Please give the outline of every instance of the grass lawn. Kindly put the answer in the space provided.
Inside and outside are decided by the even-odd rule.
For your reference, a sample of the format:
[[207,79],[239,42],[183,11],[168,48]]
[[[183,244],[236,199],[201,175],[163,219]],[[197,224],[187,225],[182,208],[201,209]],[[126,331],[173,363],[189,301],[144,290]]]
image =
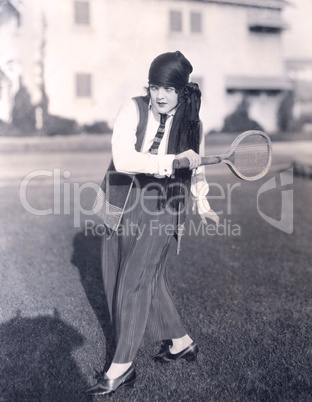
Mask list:
[[[309,179],[294,178],[294,232],[289,235],[269,225],[256,212],[255,195],[260,183],[243,183],[233,198],[232,214],[226,218],[241,225],[241,236],[223,235],[216,236],[187,234],[183,240],[181,254],[176,256],[174,243],[168,260],[173,296],[186,328],[199,345],[200,353],[195,363],[182,362],[163,364],[153,362],[152,357],[159,345],[150,345],[140,350],[135,361],[137,381],[132,391],[121,390],[108,400],[133,402],[162,401],[312,401],[312,265],[311,236],[312,216],[310,212],[312,183]],[[1,267],[0,272],[0,402],[27,401],[89,401],[82,392],[93,383],[94,369],[100,370],[112,358],[112,341],[100,270],[100,237],[83,233],[84,215],[80,228],[73,228],[73,215],[33,216],[21,208],[17,187],[1,188],[0,204],[5,213],[1,215],[0,236]],[[29,195],[34,205],[47,208],[53,196],[53,188],[37,184],[29,187]],[[280,198],[271,197],[266,212],[273,215],[279,208]],[[83,195],[83,205],[90,205],[94,197],[93,191],[86,191]],[[225,187],[227,179],[234,180],[232,176],[220,175],[217,180]],[[217,209],[225,208],[226,200],[214,200]],[[195,217],[195,225],[199,225],[199,218]],[[99,397],[92,400],[105,400]]]

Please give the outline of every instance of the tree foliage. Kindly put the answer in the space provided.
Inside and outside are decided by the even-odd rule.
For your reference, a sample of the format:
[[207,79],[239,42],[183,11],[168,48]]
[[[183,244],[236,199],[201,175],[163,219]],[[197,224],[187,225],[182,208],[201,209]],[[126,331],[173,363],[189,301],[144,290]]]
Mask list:
[[250,130],[259,130],[263,131],[261,125],[254,120],[250,119],[248,115],[248,101],[244,98],[237,108],[233,113],[229,115],[225,118],[224,123],[222,130],[224,132],[232,133],[230,132],[236,133],[245,131]]
[[16,94],[14,99],[14,103],[12,111],[12,124],[16,129],[20,130],[22,134],[28,134],[34,132],[36,128],[35,107],[32,105],[30,96],[28,91],[26,87],[21,83],[19,89]]

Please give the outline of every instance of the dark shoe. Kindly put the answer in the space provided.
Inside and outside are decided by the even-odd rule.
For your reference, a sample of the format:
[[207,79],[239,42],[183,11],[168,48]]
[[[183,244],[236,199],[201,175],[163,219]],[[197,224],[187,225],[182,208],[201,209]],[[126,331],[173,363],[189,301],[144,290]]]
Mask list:
[[170,340],[163,340],[161,344],[159,352],[152,358],[156,361],[166,353],[170,351],[169,350],[170,346],[172,346],[172,340],[168,339]]
[[192,342],[191,344],[180,352],[175,354],[170,353],[170,349],[164,354],[160,357],[160,361],[165,362],[176,361],[183,358],[189,362],[195,361],[196,358],[199,351],[199,349],[196,343]]
[[86,394],[91,395],[108,395],[114,393],[118,389],[124,386],[133,386],[135,381],[136,377],[135,371],[132,364],[129,369],[122,375],[115,379],[109,379],[105,373],[104,377],[100,378],[97,384],[85,391]]

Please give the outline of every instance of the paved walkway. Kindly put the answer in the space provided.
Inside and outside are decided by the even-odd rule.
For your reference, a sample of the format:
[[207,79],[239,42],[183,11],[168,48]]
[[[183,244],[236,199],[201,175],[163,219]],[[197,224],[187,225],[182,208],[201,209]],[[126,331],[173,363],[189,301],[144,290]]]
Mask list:
[[[53,170],[59,168],[62,175],[65,170],[71,172],[71,180],[83,182],[89,181],[100,182],[111,157],[110,149],[111,135],[78,135],[76,136],[34,137],[12,138],[0,137],[0,186],[7,186],[18,185],[26,175],[35,170]],[[286,169],[293,166],[295,175],[312,178],[312,141],[272,141],[273,153],[272,167],[275,171]],[[207,137],[206,146],[206,155],[214,155],[226,152],[235,136],[222,136],[218,144],[215,138]],[[228,168],[222,164],[210,166],[206,170],[207,175],[211,176],[228,173]]]

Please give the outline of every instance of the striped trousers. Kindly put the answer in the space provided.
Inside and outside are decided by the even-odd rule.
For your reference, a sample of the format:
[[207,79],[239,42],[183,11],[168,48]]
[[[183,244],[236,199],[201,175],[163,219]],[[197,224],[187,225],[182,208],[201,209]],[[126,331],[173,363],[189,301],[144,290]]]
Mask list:
[[[157,186],[152,185],[156,180],[144,179],[145,175],[138,175],[144,178],[140,180],[140,185],[132,188],[122,220],[118,231],[111,236],[104,234],[102,245],[102,267],[104,286],[116,341],[116,348],[113,363],[127,363],[134,359],[140,346],[163,339],[179,338],[187,334],[175,307],[169,290],[166,272],[166,259],[170,243],[173,238],[174,216],[160,201],[160,192],[158,184],[164,183],[162,179],[157,180]],[[138,198],[144,195],[143,199]]]

